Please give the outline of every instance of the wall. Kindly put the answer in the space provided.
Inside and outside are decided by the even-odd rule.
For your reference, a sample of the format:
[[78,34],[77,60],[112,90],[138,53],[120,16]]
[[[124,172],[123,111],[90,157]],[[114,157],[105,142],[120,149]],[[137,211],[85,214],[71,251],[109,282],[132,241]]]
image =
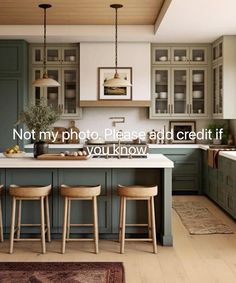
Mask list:
[[231,131],[234,136],[234,140],[236,141],[236,120],[230,120],[230,127]]
[[[114,49],[114,43],[81,43],[80,46],[80,99],[83,100],[97,100],[98,90],[98,67],[113,67],[115,58]],[[118,66],[125,67],[133,67],[133,100],[150,100],[150,73],[151,69],[150,62],[150,43],[119,43],[118,48]]]

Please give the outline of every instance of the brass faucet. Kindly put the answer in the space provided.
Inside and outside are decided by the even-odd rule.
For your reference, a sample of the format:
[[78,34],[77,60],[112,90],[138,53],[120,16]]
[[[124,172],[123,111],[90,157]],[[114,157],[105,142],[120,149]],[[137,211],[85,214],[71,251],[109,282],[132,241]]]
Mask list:
[[121,123],[125,123],[125,117],[111,117],[108,119],[115,120],[117,121],[112,121],[112,126],[116,127],[116,124]]

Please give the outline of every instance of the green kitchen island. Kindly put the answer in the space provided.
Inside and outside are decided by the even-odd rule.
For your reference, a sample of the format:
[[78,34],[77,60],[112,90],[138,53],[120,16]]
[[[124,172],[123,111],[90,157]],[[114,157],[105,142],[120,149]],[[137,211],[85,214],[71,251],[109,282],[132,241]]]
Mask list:
[[[50,215],[52,230],[52,238],[61,238],[63,215],[63,199],[60,197],[59,190],[61,184],[74,185],[92,185],[101,184],[102,189],[101,194],[98,199],[98,208],[99,228],[100,238],[111,239],[116,239],[118,234],[119,200],[116,189],[118,184],[127,185],[137,184],[146,185],[150,185],[157,184],[159,189],[158,195],[155,199],[157,236],[163,245],[170,246],[173,244],[172,233],[171,208],[172,210],[172,174],[173,162],[161,154],[149,154],[147,158],[120,159],[114,158],[107,159],[101,158],[92,158],[82,161],[57,160],[53,161],[35,160],[30,153],[24,157],[15,159],[11,158],[7,158],[0,154],[0,184],[4,184],[4,190],[2,196],[2,202],[4,229],[5,236],[8,237],[11,217],[11,200],[9,194],[9,187],[11,184],[24,185],[46,185],[51,184],[53,189],[50,198]],[[92,223],[92,209],[90,201],[78,202],[72,202],[71,223]],[[140,201],[133,201],[128,203],[127,208],[127,223],[147,223],[147,207],[146,202]],[[22,223],[36,223],[40,221],[40,209],[37,202],[31,201],[23,202],[22,217]],[[137,234],[141,236],[147,233],[145,227],[127,227],[127,235],[131,237]],[[92,233],[91,227],[73,227],[71,231],[71,236],[82,233],[83,237]],[[23,234],[35,234],[39,233],[38,228],[26,227],[22,231]]]

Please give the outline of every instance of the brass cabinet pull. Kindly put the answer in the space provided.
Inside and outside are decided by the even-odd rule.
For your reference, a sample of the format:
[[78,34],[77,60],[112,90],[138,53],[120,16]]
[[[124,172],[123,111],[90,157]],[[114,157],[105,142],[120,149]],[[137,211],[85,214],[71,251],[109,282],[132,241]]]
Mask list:
[[187,104],[187,114],[189,114],[189,104]]
[[172,115],[174,111],[173,110],[173,104],[171,104],[171,113]]
[[168,113],[171,114],[170,109],[170,104],[168,104]]

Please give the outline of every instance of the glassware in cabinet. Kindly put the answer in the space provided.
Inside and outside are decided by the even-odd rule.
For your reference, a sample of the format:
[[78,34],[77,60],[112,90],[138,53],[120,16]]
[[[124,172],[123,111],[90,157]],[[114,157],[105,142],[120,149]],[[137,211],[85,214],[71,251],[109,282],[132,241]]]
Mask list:
[[65,64],[78,64],[78,48],[76,47],[77,48],[71,47],[67,47],[62,49],[62,63]]
[[52,47],[47,47],[46,52],[46,59],[48,64],[56,64],[61,63],[61,55],[60,48],[54,47],[56,48]]
[[207,64],[208,56],[207,51],[207,47],[191,47],[190,50],[190,63],[199,64]]
[[155,114],[161,115],[165,115],[170,114],[170,110],[169,91],[170,73],[169,69],[155,69],[154,72],[154,92],[155,110]]
[[170,47],[153,47],[152,54],[152,63],[155,64],[170,64],[171,60],[170,58],[171,54],[170,55],[171,51]]
[[172,50],[171,54],[172,52],[171,58],[172,64],[188,64],[189,62],[189,48],[185,47],[172,47],[171,50]]
[[189,77],[187,69],[175,69],[177,68],[173,69],[173,95],[172,100],[171,113],[174,114],[184,114],[189,113],[188,104],[188,77]]
[[190,75],[191,80],[190,91],[190,108],[189,113],[193,115],[197,115],[199,116],[205,114],[206,114],[206,94],[207,88],[206,90],[207,84],[206,85],[207,79],[207,69],[205,68],[199,68],[197,69],[195,68],[190,70],[191,74]]

